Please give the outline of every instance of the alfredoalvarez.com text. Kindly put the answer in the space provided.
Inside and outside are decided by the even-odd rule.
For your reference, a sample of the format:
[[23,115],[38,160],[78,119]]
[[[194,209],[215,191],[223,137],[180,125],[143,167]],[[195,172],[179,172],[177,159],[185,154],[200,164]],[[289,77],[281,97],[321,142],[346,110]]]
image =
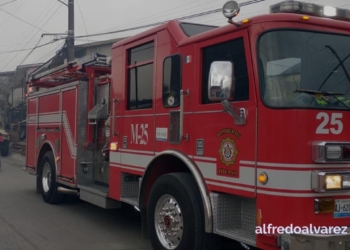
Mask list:
[[278,226],[274,226],[271,224],[265,225],[267,224],[263,224],[263,226],[257,226],[255,232],[257,234],[285,234],[283,233],[290,234],[349,234],[349,228],[346,226],[320,226],[316,227],[311,224],[308,226],[299,227],[299,226],[294,227],[293,224],[289,224],[291,225],[286,227]]

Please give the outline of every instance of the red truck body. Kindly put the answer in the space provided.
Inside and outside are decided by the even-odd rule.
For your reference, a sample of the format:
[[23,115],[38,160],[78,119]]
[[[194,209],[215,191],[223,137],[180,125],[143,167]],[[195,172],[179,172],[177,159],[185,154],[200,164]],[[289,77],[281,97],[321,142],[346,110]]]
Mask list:
[[[349,98],[350,80],[345,69],[349,69],[350,63],[346,57],[350,52],[349,21],[292,13],[276,13],[259,16],[222,27],[215,27],[172,21],[116,43],[112,48],[111,66],[101,57],[81,60],[33,77],[27,83],[36,90],[28,96],[28,117],[26,167],[27,171],[38,176],[38,186],[47,202],[53,202],[55,194],[64,189],[78,190],[81,199],[105,208],[118,208],[121,202],[131,204],[141,211],[144,227],[151,231],[154,225],[150,225],[150,202],[155,199],[159,182],[168,180],[170,186],[181,182],[181,174],[186,173],[195,186],[201,214],[191,214],[202,221],[200,230],[211,235],[221,235],[261,249],[301,249],[297,237],[311,237],[309,242],[318,242],[319,237],[301,235],[293,236],[276,232],[256,234],[257,226],[271,225],[276,226],[333,226],[350,227],[350,194],[347,180],[350,176],[350,131],[345,125],[350,123],[349,108],[334,92],[344,92],[341,98]],[[149,232],[155,249],[186,249],[177,233],[183,228],[175,225],[180,212],[174,207],[169,207],[169,213],[159,211],[160,231],[170,233],[169,237]],[[233,82],[234,90],[228,102],[217,95],[224,88],[213,81],[224,72],[220,65],[212,62],[230,62],[233,66],[232,80],[222,77],[221,81]],[[349,240],[348,236],[330,236],[326,240],[337,243]],[[190,202],[180,204],[182,210],[192,211],[195,206]],[[178,239],[178,248],[166,248],[161,242],[172,244],[172,239]],[[185,242],[190,232],[185,230],[181,234]],[[327,76],[325,88],[316,90]],[[45,161],[52,164],[51,172],[45,168]],[[200,233],[193,233],[194,242],[200,238]],[[48,189],[44,188],[46,180],[51,178]],[[336,186],[327,188],[327,180]],[[183,225],[193,225],[184,218]],[[331,71],[337,75],[328,76]]]

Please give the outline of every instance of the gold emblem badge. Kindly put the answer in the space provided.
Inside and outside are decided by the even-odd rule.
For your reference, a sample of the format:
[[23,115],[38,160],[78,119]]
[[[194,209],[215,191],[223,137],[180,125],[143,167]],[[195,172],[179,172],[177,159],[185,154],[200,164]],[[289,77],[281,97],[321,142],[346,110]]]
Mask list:
[[221,159],[221,162],[227,166],[227,167],[231,165],[235,164],[236,157],[238,153],[235,142],[235,140],[233,140],[228,137],[227,138],[222,140],[221,143],[221,145],[218,151],[220,155]]

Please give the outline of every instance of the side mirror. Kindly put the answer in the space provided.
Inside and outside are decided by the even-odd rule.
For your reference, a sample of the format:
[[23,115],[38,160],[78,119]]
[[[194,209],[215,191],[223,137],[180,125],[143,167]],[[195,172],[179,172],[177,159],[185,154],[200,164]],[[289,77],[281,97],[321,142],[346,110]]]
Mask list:
[[208,96],[209,100],[214,101],[230,100],[233,98],[234,82],[233,78],[234,74],[234,64],[229,61],[216,61],[211,64],[209,75],[208,88]]

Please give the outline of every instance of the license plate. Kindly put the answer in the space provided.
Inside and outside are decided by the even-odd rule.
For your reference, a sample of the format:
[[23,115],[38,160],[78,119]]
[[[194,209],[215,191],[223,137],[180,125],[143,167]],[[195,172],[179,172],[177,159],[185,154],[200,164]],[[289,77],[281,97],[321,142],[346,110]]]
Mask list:
[[350,199],[345,199],[347,200],[335,200],[334,216],[335,218],[339,218],[350,217]]

